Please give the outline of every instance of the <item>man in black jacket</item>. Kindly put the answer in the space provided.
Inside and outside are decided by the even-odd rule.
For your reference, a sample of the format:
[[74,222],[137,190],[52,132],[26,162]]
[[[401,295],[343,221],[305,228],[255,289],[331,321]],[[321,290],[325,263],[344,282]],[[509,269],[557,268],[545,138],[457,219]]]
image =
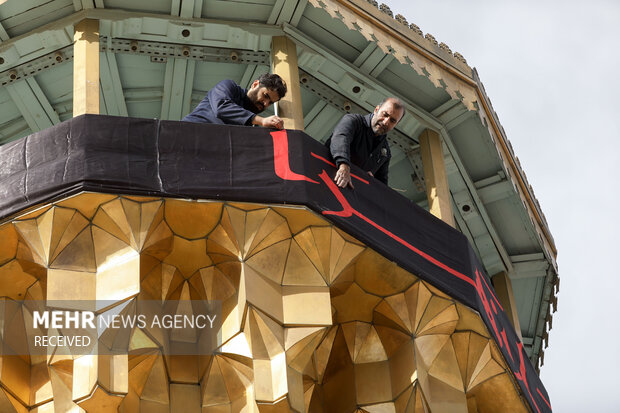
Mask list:
[[263,74],[253,82],[248,90],[242,88],[231,80],[223,80],[210,90],[205,97],[191,113],[181,120],[185,121],[203,123],[232,124],[237,125],[257,125],[270,128],[283,129],[283,120],[277,116],[262,117],[257,114],[266,109],[269,105],[278,101],[285,96],[287,89],[285,82],[276,74]]
[[351,181],[350,166],[352,162],[385,184],[388,185],[388,172],[391,155],[389,145],[387,141],[387,133],[395,127],[405,114],[405,108],[403,102],[399,99],[391,97],[386,99],[375,108],[374,112],[364,116],[357,114],[346,114],[336,126],[326,144],[330,151],[332,156],[338,167],[334,180],[338,186],[343,188],[347,186],[354,187]]

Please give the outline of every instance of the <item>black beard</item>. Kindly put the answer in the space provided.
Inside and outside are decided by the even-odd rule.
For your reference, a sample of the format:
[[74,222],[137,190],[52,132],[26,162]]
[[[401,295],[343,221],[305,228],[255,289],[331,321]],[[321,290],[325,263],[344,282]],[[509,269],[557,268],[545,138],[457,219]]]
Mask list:
[[251,93],[246,95],[247,99],[246,108],[247,109],[256,114],[257,114],[263,111],[265,109],[259,109],[255,102],[252,98],[257,96],[252,96]]
[[252,101],[250,97],[248,97],[246,101],[245,108],[256,114],[260,113],[264,109],[259,109],[256,104],[256,103]]
[[377,136],[379,136],[385,134],[385,132],[383,128],[379,126],[376,126],[376,127],[372,129],[374,134]]

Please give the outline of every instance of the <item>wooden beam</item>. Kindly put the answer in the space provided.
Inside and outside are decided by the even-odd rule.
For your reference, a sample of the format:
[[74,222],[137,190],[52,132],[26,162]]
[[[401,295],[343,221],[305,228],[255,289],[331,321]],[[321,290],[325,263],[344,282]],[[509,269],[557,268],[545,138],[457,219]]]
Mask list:
[[429,129],[425,129],[419,137],[420,143],[420,148],[426,185],[427,197],[429,201],[429,208],[431,213],[453,227],[455,227],[455,223],[451,205],[451,196],[448,184],[441,140],[438,133]]
[[172,0],[171,3],[171,10],[170,14],[173,16],[180,16],[181,0]]
[[[486,229],[492,240],[492,244],[496,250],[499,256],[498,258],[502,263],[505,270],[514,275],[512,268],[512,263],[509,255],[505,248],[502,240],[494,226],[484,204],[478,195],[476,186],[466,171],[464,164],[459,155],[449,133],[444,129],[441,134],[442,138],[455,165],[455,170],[450,178],[454,182],[460,182],[459,184],[465,192],[468,201],[468,205],[475,206],[471,211],[477,211]],[[460,208],[456,208],[456,213],[469,215]],[[487,268],[490,273],[496,273],[502,270],[491,271]],[[457,197],[453,191],[453,200]]]
[[267,20],[267,24],[275,24],[281,12],[285,2],[285,0],[276,0],[273,7],[271,12],[270,15]]
[[128,116],[127,108],[119,73],[115,54],[110,52],[102,52],[100,70],[102,99],[106,114],[118,116]]
[[305,117],[304,122],[305,128],[309,128],[308,127],[313,121],[321,112],[325,107],[328,103],[321,99],[313,106],[313,107],[308,113]]
[[495,289],[498,299],[516,332],[521,341],[522,340],[521,329],[514,296],[511,281],[507,273],[503,271],[494,275],[491,279]]
[[338,121],[342,118],[343,114],[335,108],[328,104],[322,105],[318,102],[311,112],[314,112],[315,114],[310,113],[313,117],[307,126],[306,133],[323,143],[327,140]]
[[293,26],[297,26],[302,17],[308,3],[308,0],[298,0],[297,5],[289,23]]
[[515,189],[510,181],[506,180],[502,180],[485,186],[481,186],[477,188],[478,195],[484,204],[488,204],[494,202],[510,197],[512,195],[517,195],[516,189]]
[[246,68],[240,82],[238,84],[243,88],[249,89],[253,81],[259,77],[260,73],[257,73],[258,65],[253,64],[249,64]]
[[[291,25],[284,24],[283,28],[285,33],[295,41],[305,46],[308,51],[306,59],[311,56],[310,61],[318,55],[334,65],[329,65],[332,75],[336,73],[338,77],[343,77],[345,73],[349,73],[355,78],[362,82],[365,88],[369,89],[383,97],[393,96],[401,98],[405,103],[408,115],[405,116],[413,116],[420,123],[427,127],[439,130],[444,126],[441,122],[422,108],[415,105],[398,91],[387,87],[378,80],[366,74],[353,64],[336,56],[321,44]],[[315,78],[349,99],[358,102],[360,106],[366,106],[361,100],[359,94],[354,94],[347,88],[343,88],[341,84],[341,80],[331,78],[324,73],[322,67],[327,67],[328,65],[323,65],[316,67],[308,63],[303,69]],[[372,110],[377,102],[365,109]],[[397,128],[403,125],[401,122]]]
[[[158,87],[147,87],[143,88],[133,88],[124,90],[125,101],[128,103],[161,102],[162,101],[163,95],[162,89]],[[204,97],[204,93],[200,93],[197,98],[198,102]]]
[[2,25],[1,23],[0,26],[0,43],[1,43],[10,39],[10,37]]
[[181,109],[181,113],[179,117],[179,120],[187,114],[189,114],[193,108],[191,99],[193,91],[196,65],[196,61],[188,60],[185,75],[183,79],[183,97]]
[[437,107],[430,113],[434,116],[442,121],[445,129],[449,131],[463,123],[477,116],[475,111],[470,110],[458,100],[454,99],[450,99]]
[[536,278],[540,278],[548,276],[547,275],[550,264],[545,258],[540,260],[536,260],[515,262],[513,260],[513,268],[512,279]]
[[203,4],[202,0],[198,1],[192,0],[172,0],[171,5],[171,16],[178,16],[186,18],[201,17]]
[[273,8],[267,21],[267,24],[272,24],[279,25],[286,23],[296,26],[301,18],[301,17],[309,0],[294,0],[290,1],[282,0],[276,0]]
[[74,8],[75,11],[78,11],[87,9],[91,9],[95,8],[95,2],[92,0],[73,0]]
[[203,1],[201,0],[197,1],[193,0],[183,0],[181,6],[180,15],[181,17],[190,18],[195,17],[200,18],[202,14]]
[[29,127],[25,119],[20,116],[20,117],[12,119],[4,123],[0,124],[0,145],[2,145],[9,142],[20,138],[27,135],[31,132]]
[[100,110],[99,103],[99,21],[91,19],[85,19],[75,24],[74,41],[74,64],[73,113],[73,117],[88,113],[91,114],[99,114]]
[[162,101],[161,119],[174,120],[179,120],[190,112],[191,101],[195,70],[195,61],[178,58],[176,59],[168,59],[166,66],[166,70],[164,84],[164,91]]
[[353,64],[358,67],[362,72],[366,73],[375,78],[379,76],[383,71],[395,58],[391,55],[384,52],[373,42],[370,42],[364,50],[362,51]]
[[303,111],[302,106],[296,45],[292,40],[285,36],[276,36],[272,38],[272,49],[271,53],[272,61],[272,72],[280,75],[287,85],[288,89],[286,96],[277,103],[278,107],[278,114],[284,121],[284,128],[289,129],[304,130]]
[[33,76],[23,80],[7,85],[6,89],[27,123],[32,132],[36,132],[60,123],[59,116],[54,110]]
[[357,67],[361,67],[369,58],[378,47],[376,43],[372,42],[369,42],[367,46],[364,49],[358,56],[354,61],[353,64]]
[[381,60],[370,73],[371,77],[377,78],[388,66],[391,62],[395,60],[395,58],[391,55],[385,55]]

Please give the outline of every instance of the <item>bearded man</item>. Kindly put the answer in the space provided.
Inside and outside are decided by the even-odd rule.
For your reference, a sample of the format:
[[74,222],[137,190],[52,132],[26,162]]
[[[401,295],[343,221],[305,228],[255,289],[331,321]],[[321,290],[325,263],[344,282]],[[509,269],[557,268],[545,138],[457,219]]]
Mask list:
[[350,165],[355,164],[372,176],[387,185],[389,165],[391,154],[386,134],[395,127],[405,114],[405,106],[401,100],[390,96],[375,107],[374,112],[366,115],[354,114],[345,114],[336,126],[326,144],[338,168],[334,180],[339,187],[348,187],[353,188],[350,171]]
[[258,115],[273,103],[279,101],[287,93],[287,86],[278,74],[264,74],[254,81],[249,89],[244,89],[231,80],[224,80],[220,82],[208,92],[205,97],[191,113],[181,120],[199,123],[209,123],[239,125],[256,125],[268,128],[282,129],[284,127],[282,119],[277,116],[262,117]]

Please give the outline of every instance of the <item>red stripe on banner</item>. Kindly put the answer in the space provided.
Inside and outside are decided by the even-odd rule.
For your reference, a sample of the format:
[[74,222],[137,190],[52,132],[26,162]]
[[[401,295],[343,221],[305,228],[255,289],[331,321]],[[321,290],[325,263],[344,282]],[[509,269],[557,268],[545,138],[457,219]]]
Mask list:
[[325,183],[338,200],[343,208],[343,211],[323,211],[323,215],[334,215],[342,217],[350,217],[351,215],[355,215],[368,223],[422,257],[428,261],[441,268],[460,279],[469,283],[475,287],[475,282],[464,274],[457,271],[436,259],[413,246],[393,233],[377,224],[353,208],[351,206],[339,189],[332,181],[324,169],[319,176]]
[[523,357],[523,350],[522,343],[517,342],[517,346],[519,354],[520,361],[519,372],[514,372],[516,378],[523,382],[532,402],[538,413],[540,413],[540,410],[535,402],[533,397],[529,388],[529,384],[527,380],[525,365]]
[[486,313],[494,333],[495,338],[498,343],[500,347],[503,347],[503,343],[496,324],[495,319],[494,313],[491,307],[492,302],[487,298],[484,287],[482,283],[484,278],[476,268],[475,272],[476,280],[474,286],[482,303],[485,313]]
[[330,165],[335,168],[337,167],[336,164],[330,161],[323,157],[312,152],[311,151],[311,155],[316,158]]
[[[312,152],[311,151],[311,155],[316,158],[336,168],[338,166],[332,162],[323,157]],[[370,182],[356,175],[351,173],[351,176],[362,182],[366,184],[370,184],[368,183]]]
[[537,388],[537,391],[540,396],[545,403],[546,403],[549,408],[550,410],[551,408],[551,406],[549,401],[544,397],[539,388]]
[[288,137],[286,131],[282,130],[283,131],[275,131],[270,133],[273,139],[274,151],[274,167],[276,175],[282,179],[287,180],[298,181],[302,180],[318,184],[318,182],[304,175],[298,174],[294,172],[290,169],[288,146]]
[[514,363],[514,359],[511,352],[510,347],[507,340],[506,331],[503,329],[502,328],[501,335],[502,339],[504,342],[506,346],[506,348],[511,359]]

